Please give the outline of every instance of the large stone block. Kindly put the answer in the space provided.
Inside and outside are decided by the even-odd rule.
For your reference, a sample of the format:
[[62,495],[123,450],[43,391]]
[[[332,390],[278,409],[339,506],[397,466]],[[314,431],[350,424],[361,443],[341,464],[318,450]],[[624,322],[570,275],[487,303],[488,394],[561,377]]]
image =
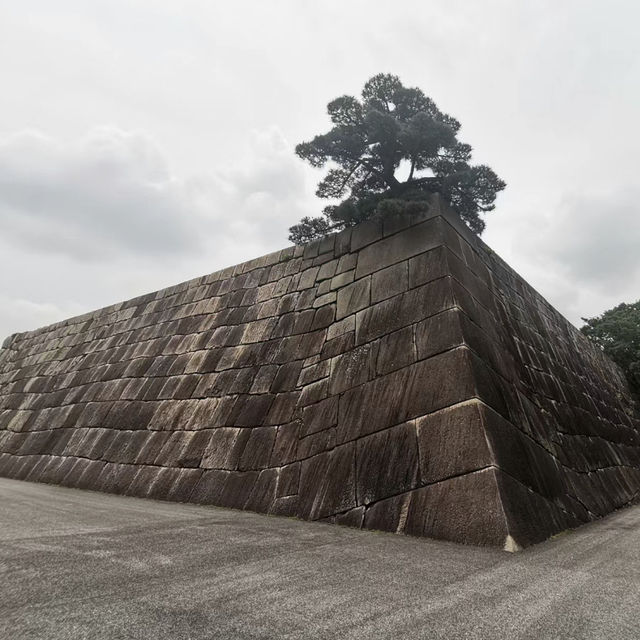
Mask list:
[[406,492],[417,487],[420,477],[418,461],[418,443],[416,435],[416,426],[413,421],[365,437],[356,441],[356,467],[357,471],[356,486],[356,502],[360,505],[368,505],[388,497]]
[[454,302],[451,282],[449,278],[443,278],[427,284],[368,307],[358,312],[356,316],[356,344],[367,342],[419,321],[453,307]]
[[359,253],[355,277],[360,278],[383,268],[405,260],[441,245],[444,243],[443,230],[443,224],[441,218],[433,218],[420,223],[365,247]]
[[416,419],[421,483],[431,484],[445,479],[470,473],[495,465],[494,456],[487,440],[480,403],[474,398]]
[[371,278],[363,278],[346,286],[338,291],[337,296],[337,303],[336,318],[340,320],[357,312],[369,306],[371,299]]
[[345,442],[407,421],[472,398],[475,394],[475,383],[471,369],[471,354],[463,347],[412,365],[347,391],[340,396],[338,424],[338,442]]
[[329,452],[319,454],[303,461],[301,466],[299,491],[301,516],[305,518],[314,520],[321,519],[333,514],[345,511],[356,506],[355,455],[355,447],[353,443],[348,443]]

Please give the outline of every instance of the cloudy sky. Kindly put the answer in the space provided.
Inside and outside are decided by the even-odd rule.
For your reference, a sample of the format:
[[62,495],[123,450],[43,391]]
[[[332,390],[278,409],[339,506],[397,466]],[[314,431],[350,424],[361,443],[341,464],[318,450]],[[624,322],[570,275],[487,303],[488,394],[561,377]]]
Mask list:
[[421,87],[441,108],[463,122],[460,138],[474,146],[476,161],[489,164],[508,183],[487,223],[484,239],[574,323],[621,302],[640,299],[640,179],[638,175],[640,84],[640,6],[632,0],[482,1],[285,0],[226,2],[206,0],[24,0],[0,2],[0,335],[25,330],[185,280],[286,246],[288,227],[304,215],[317,215],[323,203],[313,196],[318,175],[293,154],[295,144],[329,128],[324,106],[341,94],[358,94],[364,82],[378,71],[397,74],[406,85]]

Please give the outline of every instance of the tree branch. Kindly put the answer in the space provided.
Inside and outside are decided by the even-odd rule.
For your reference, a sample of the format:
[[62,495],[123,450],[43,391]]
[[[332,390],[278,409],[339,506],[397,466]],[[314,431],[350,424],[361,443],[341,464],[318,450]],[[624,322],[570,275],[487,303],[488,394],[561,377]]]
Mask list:
[[341,191],[345,189],[347,185],[348,182],[361,164],[361,161],[358,161],[350,171],[342,183],[341,187]]
[[415,167],[416,162],[415,157],[412,157],[411,164],[410,173],[407,182],[410,182],[413,178]]
[[379,170],[372,166],[368,162],[361,158],[360,162],[362,166],[363,166],[371,172],[380,177],[384,179],[385,177],[382,171]]

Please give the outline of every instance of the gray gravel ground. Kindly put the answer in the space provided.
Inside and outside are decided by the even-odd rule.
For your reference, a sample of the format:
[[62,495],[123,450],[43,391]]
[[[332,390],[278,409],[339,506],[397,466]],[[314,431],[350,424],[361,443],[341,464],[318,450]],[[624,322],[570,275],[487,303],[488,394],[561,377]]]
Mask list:
[[299,638],[552,639],[640,639],[640,506],[622,510],[605,519],[516,554],[433,541],[201,506],[173,504],[0,479],[0,639],[234,639]]

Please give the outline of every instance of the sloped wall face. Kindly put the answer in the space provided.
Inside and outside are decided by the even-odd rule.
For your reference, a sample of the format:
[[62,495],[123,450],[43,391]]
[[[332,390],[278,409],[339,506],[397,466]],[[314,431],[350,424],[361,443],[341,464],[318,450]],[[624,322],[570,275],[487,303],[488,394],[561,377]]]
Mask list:
[[0,475],[160,499],[197,502],[467,542],[518,548],[607,512],[634,499],[640,486],[639,433],[620,372],[434,198],[429,209],[416,216],[373,221],[301,248],[292,248],[171,288],[7,340],[0,354]]
[[449,269],[454,285],[454,298],[461,313],[463,340],[486,364],[491,373],[484,379],[485,372],[476,377],[476,383],[481,390],[478,400],[487,439],[493,455],[502,504],[511,541],[523,546],[541,540],[558,531],[581,524],[638,500],[640,496],[640,422],[621,371],[479,239],[460,224],[452,214],[446,218],[456,228],[447,245]]

